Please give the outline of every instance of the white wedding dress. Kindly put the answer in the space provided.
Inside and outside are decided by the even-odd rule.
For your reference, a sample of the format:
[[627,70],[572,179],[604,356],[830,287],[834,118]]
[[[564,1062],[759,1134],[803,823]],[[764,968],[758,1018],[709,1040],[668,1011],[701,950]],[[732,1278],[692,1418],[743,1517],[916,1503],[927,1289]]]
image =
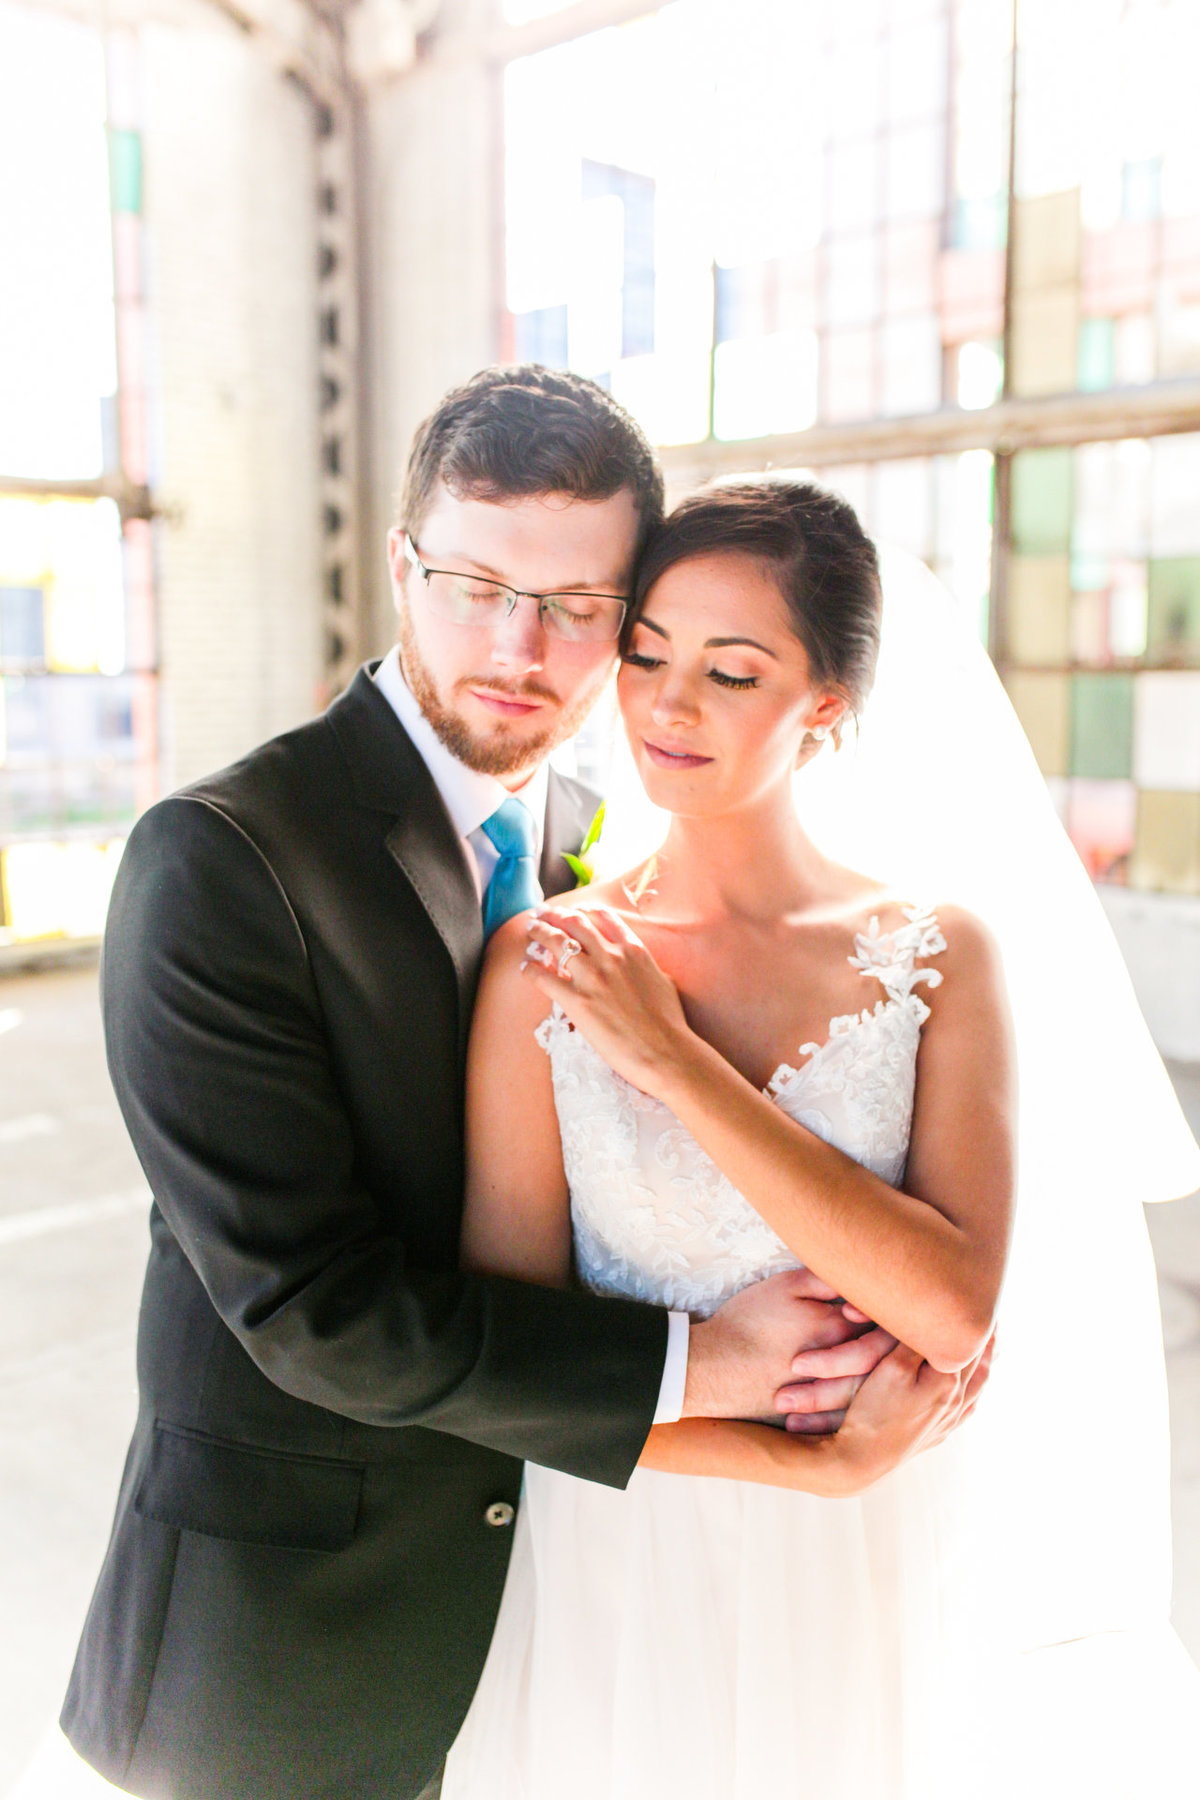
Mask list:
[[[980,1541],[987,1462],[973,1468],[974,1419],[942,1447],[905,1465],[860,1498],[829,1500],[748,1484],[637,1471],[623,1493],[530,1465],[501,1612],[481,1683],[447,1766],[443,1800],[863,1800],[1009,1800],[1049,1794],[1144,1800],[1175,1770],[1197,1724],[1195,1673],[1164,1623],[1098,1635],[1074,1646],[1021,1655],[1005,1605],[1007,1580],[1002,1518],[989,1517],[994,1543]],[[556,1009],[538,1035],[551,1060],[580,1277],[592,1288],[698,1314],[796,1260],[663,1104],[625,1083]],[[864,1011],[833,1020],[826,1043],[801,1045],[797,1066],[781,1065],[768,1088],[775,1105],[891,1183],[901,1180],[907,1153],[920,1031],[928,1012],[918,988],[942,980],[931,960],[945,947],[934,916],[914,909],[898,931],[858,936],[852,959],[867,982]]]

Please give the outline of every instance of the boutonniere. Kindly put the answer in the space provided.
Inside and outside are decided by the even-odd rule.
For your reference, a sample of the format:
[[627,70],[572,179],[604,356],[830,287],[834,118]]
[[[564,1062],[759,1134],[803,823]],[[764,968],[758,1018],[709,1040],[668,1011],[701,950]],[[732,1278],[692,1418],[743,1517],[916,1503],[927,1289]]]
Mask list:
[[597,844],[603,827],[605,808],[603,802],[597,810],[590,824],[586,835],[576,854],[564,853],[564,859],[575,875],[577,889],[593,882],[595,872],[594,861],[588,854]]

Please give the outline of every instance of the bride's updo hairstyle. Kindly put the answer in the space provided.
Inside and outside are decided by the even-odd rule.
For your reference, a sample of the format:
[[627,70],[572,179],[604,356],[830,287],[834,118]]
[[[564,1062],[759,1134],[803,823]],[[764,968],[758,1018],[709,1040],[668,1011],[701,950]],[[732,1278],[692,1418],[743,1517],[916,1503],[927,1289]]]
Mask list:
[[753,559],[772,578],[787,606],[794,632],[806,652],[815,682],[844,698],[849,713],[859,714],[873,683],[879,647],[882,599],[876,551],[848,501],[811,483],[782,476],[715,484],[684,499],[652,534],[636,573],[633,601],[621,639],[624,651],[650,588],[674,565],[708,555],[730,551]]

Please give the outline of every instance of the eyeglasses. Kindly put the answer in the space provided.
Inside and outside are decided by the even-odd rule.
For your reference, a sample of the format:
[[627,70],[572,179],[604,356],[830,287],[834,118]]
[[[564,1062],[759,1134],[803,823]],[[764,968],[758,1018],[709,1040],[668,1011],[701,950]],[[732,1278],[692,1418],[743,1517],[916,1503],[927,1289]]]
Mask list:
[[483,626],[496,624],[511,616],[520,597],[537,601],[540,622],[549,635],[575,642],[612,642],[618,638],[629,602],[622,596],[577,592],[531,593],[482,577],[426,567],[415,544],[405,535],[405,556],[424,581],[430,610],[459,625]]

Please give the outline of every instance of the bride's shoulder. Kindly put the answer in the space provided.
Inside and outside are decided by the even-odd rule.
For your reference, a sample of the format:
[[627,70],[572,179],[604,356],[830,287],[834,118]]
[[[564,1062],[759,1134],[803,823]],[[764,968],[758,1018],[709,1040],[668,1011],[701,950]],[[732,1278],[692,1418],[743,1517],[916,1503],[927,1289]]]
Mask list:
[[955,901],[914,901],[911,896],[862,876],[848,908],[857,943],[890,947],[919,961],[932,958],[944,976],[995,981],[1001,968],[999,948],[991,930],[977,915]]
[[962,1007],[973,1009],[979,1004],[1003,1010],[1005,1003],[1005,983],[1002,958],[997,940],[988,925],[973,912],[956,902],[943,902],[935,905],[904,908],[905,914],[920,940],[914,946],[916,960],[930,959],[929,964],[941,977],[935,1010]]
[[598,906],[632,917],[637,912],[637,900],[645,890],[644,869],[640,868],[627,874],[603,880],[595,880],[552,899],[547,898],[546,905],[557,911],[584,912]]

